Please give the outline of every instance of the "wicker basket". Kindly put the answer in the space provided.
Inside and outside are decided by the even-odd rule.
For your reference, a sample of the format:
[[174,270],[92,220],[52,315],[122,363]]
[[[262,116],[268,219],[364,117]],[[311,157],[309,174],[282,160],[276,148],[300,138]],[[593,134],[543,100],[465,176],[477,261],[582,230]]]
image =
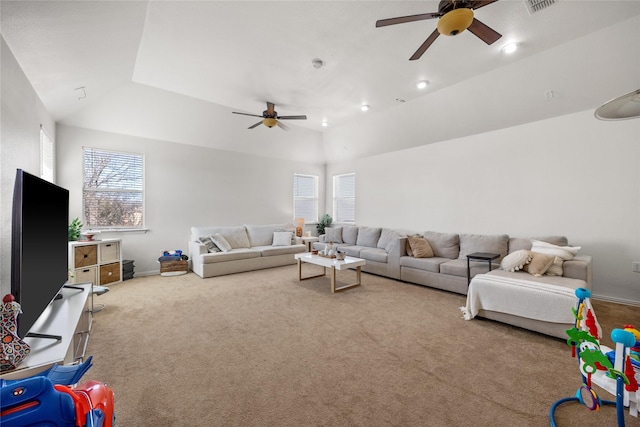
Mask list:
[[176,272],[188,272],[188,260],[180,260],[178,261],[167,261],[161,262],[160,273]]

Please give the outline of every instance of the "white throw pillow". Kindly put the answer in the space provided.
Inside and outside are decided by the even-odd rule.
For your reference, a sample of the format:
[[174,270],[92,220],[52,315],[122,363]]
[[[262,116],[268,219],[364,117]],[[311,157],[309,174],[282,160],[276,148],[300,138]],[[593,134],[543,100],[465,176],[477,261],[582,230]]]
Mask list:
[[220,234],[214,234],[211,238],[212,240],[219,249],[223,252],[227,252],[231,250],[232,248],[228,241]]
[[525,265],[531,262],[532,256],[529,250],[522,249],[514,252],[505,256],[501,262],[501,268],[506,271],[514,272],[515,271],[522,270]]
[[291,246],[293,233],[291,232],[283,231],[281,232],[274,232],[273,239],[273,246]]
[[581,248],[582,247],[560,246],[554,245],[549,243],[537,240],[532,240],[532,246],[531,251],[559,257],[563,260],[572,260]]
[[562,258],[556,256],[553,263],[552,264],[545,273],[545,275],[552,276],[562,276],[563,274],[563,262],[564,262]]

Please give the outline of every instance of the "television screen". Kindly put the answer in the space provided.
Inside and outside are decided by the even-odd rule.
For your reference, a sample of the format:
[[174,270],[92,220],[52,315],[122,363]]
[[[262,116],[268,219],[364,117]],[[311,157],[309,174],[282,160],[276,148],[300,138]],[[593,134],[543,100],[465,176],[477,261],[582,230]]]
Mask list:
[[12,228],[12,249],[11,292],[21,306],[22,313],[18,317],[18,335],[24,338],[38,318],[56,296],[68,279],[68,235],[69,191],[40,178],[18,169],[14,189]]

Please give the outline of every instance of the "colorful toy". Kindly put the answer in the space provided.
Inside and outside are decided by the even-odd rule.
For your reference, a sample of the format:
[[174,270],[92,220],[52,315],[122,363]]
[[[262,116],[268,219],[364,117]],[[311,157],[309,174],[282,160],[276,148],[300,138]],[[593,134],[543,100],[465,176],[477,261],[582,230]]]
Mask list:
[[[575,397],[564,398],[557,401],[552,405],[549,415],[551,426],[556,427],[554,413],[557,407],[566,402],[577,401],[583,404],[590,410],[599,410],[602,405],[611,405],[616,407],[617,423],[619,427],[625,427],[624,409],[628,407],[630,415],[638,418],[638,381],[640,377],[640,369],[634,368],[640,346],[640,333],[632,325],[625,325],[623,329],[614,329],[611,333],[611,339],[616,345],[615,351],[599,343],[601,329],[590,301],[590,291],[579,287],[575,292],[578,299],[576,307],[572,309],[575,320],[575,326],[567,331],[568,338],[567,343],[572,349],[572,356],[578,358],[580,370],[582,375],[582,384],[577,391]],[[592,382],[616,396],[615,401],[602,400],[592,387]]]

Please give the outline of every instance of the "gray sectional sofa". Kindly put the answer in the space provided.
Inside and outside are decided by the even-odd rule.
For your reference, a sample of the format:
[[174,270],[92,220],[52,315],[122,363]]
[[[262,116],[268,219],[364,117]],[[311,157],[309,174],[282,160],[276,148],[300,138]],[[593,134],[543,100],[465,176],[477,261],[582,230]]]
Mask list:
[[[190,267],[194,273],[203,278],[273,267],[295,264],[294,253],[306,252],[306,245],[302,243],[300,239],[295,238],[293,230],[285,224],[271,224],[269,225],[249,225],[222,227],[192,227],[189,242],[189,249]],[[207,239],[217,235],[222,236],[229,245],[228,251],[220,248]]]

